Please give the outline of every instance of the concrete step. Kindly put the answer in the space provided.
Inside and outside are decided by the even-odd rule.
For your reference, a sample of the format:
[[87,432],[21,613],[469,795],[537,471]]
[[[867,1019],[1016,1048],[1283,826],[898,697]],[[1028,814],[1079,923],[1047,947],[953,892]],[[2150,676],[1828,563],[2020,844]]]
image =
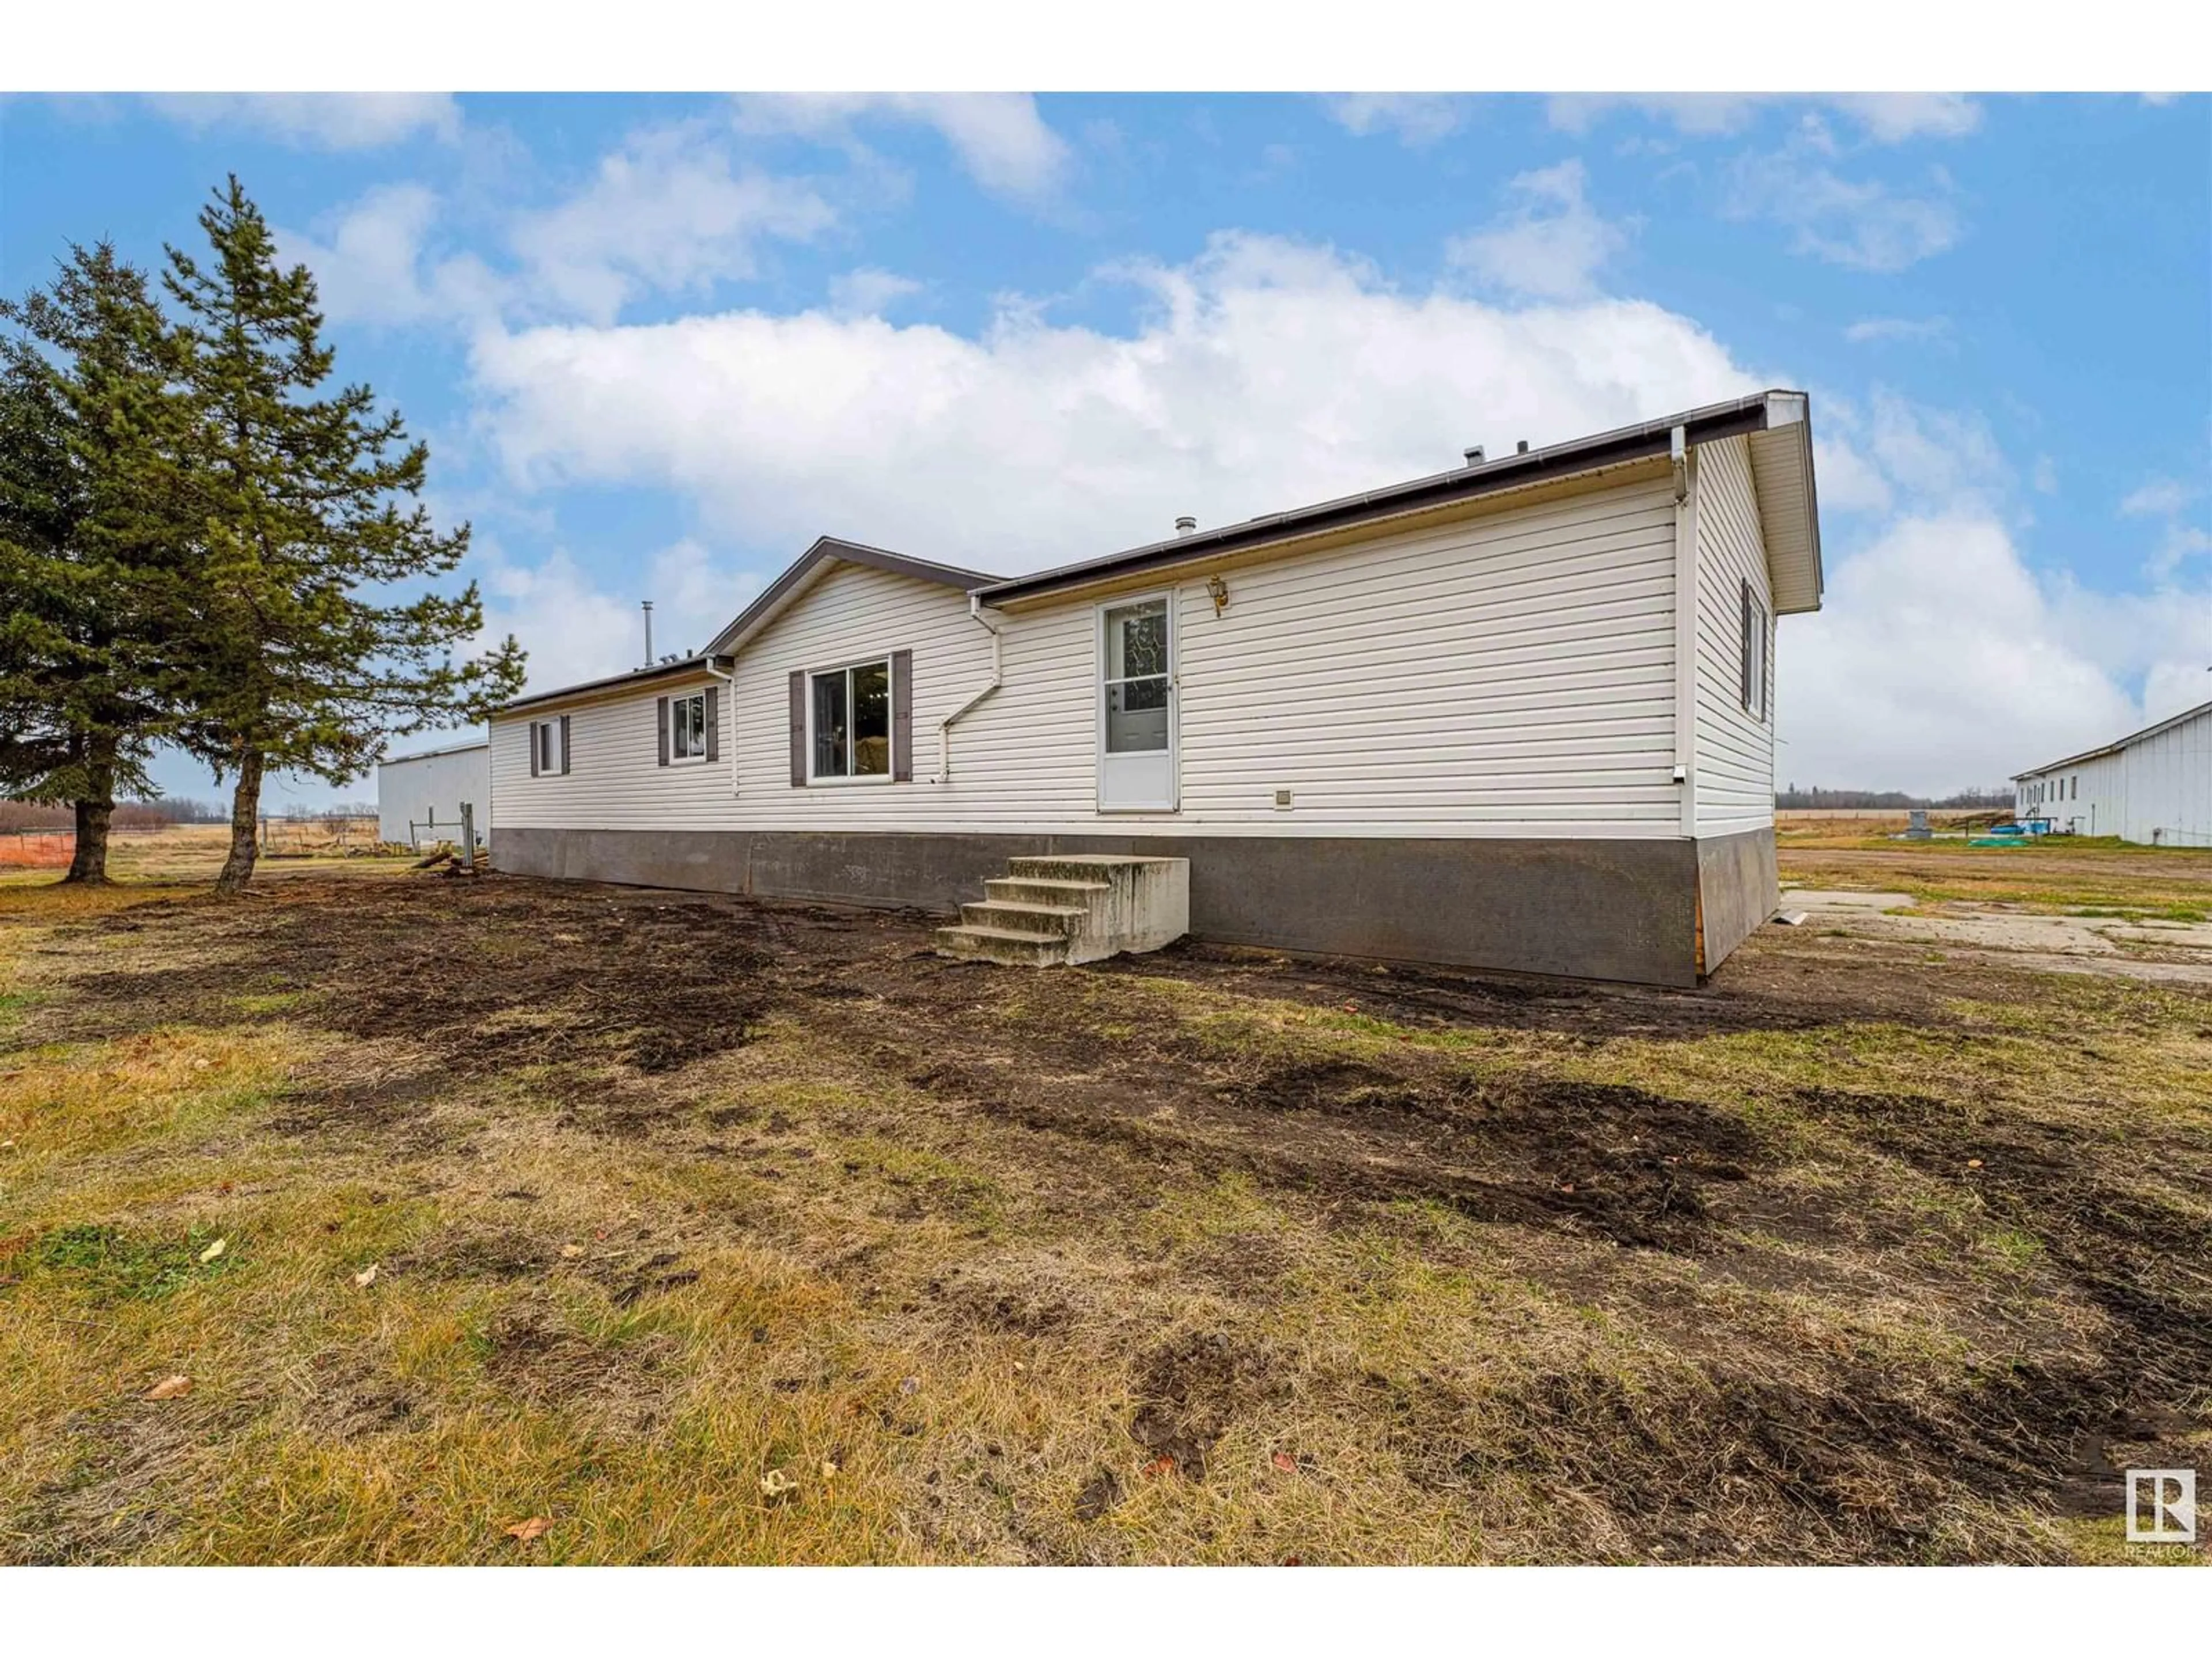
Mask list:
[[936,929],[936,948],[945,954],[958,957],[985,960],[1007,966],[1039,966],[1064,965],[1069,961],[1069,943],[1066,938],[1001,928],[966,925]]
[[1088,910],[1080,905],[1040,903],[1010,901],[995,896],[984,902],[963,902],[960,907],[962,924],[982,928],[1066,939],[1079,932]]
[[1112,891],[1109,884],[1103,882],[1008,877],[988,878],[984,884],[990,901],[1035,905],[1063,906],[1087,909],[1099,896]]
[[1089,854],[1067,854],[1011,858],[1008,864],[1009,874],[1016,878],[1109,882],[1118,874],[1124,874],[1138,866],[1167,865],[1178,860],[1130,855]]

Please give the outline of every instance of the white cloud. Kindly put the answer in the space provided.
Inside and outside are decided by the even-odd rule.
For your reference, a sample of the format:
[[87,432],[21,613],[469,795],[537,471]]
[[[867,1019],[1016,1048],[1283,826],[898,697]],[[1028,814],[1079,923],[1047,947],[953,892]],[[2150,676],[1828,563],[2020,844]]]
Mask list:
[[696,125],[639,132],[604,159],[589,186],[556,207],[522,214],[512,228],[511,244],[525,265],[531,295],[555,307],[605,321],[641,295],[654,292],[704,292],[716,281],[754,275],[757,244],[768,238],[809,240],[835,222],[835,211],[805,182],[735,168],[731,157]]
[[1393,132],[1405,143],[1417,148],[1437,143],[1459,129],[1464,120],[1465,100],[1454,94],[1357,93],[1329,94],[1323,100],[1332,118],[1354,135],[1365,137],[1383,131]]
[[1778,684],[1782,782],[1938,792],[1986,782],[2106,740],[2210,696],[2203,670],[2212,662],[2212,586],[2180,580],[2170,563],[2136,591],[2101,594],[2062,572],[2039,577],[2029,567],[2005,518],[2013,471],[1980,416],[1927,407],[1880,387],[1866,401],[1827,398],[1817,465],[1822,508],[1833,512],[1840,494],[1856,493],[1852,506],[1893,515],[1854,551],[1831,532],[1828,586],[1821,613],[1784,621]]
[[1546,301],[1579,300],[1595,293],[1597,272],[1626,245],[1627,233],[1600,216],[1586,201],[1586,172],[1580,160],[1569,160],[1551,167],[1517,175],[1508,186],[1518,204],[1485,229],[1455,239],[1447,248],[1447,258],[1480,280],[1506,292]]
[[1030,94],[1009,93],[897,94],[778,94],[746,95],[738,102],[737,124],[741,131],[755,133],[788,133],[831,142],[847,139],[854,123],[866,119],[901,120],[930,126],[951,144],[972,177],[987,190],[1019,198],[1041,199],[1060,188],[1072,155],[1066,142],[1042,119]]
[[[1851,442],[1823,435],[1814,439],[1814,463],[1819,505],[1824,514],[1840,512],[1877,513],[1888,511],[1896,498],[1889,483],[1878,468]],[[1818,419],[1827,422],[1826,405]]]
[[828,289],[832,310],[845,316],[880,316],[899,301],[921,291],[921,283],[878,268],[863,267],[832,277]]
[[[1969,511],[1902,517],[1870,545],[1832,565],[1822,612],[1783,620],[1778,659],[1778,770],[1783,783],[1938,792],[1997,781],[2021,769],[2106,740],[2142,723],[2142,708],[2119,683],[2130,670],[2167,678],[2181,661],[2191,625],[2169,625],[2189,610],[2144,595],[2095,606],[2069,590],[2050,592],[2030,573],[2004,527],[1993,515]],[[2193,631],[2197,650],[2212,649],[2212,606],[2196,596]],[[2168,614],[2146,660],[2144,625],[2163,604]]]
[[742,609],[762,586],[759,574],[718,558],[697,541],[686,538],[650,556],[637,574],[635,591],[610,592],[583,570],[568,551],[558,550],[534,566],[511,560],[495,543],[481,542],[471,556],[469,572],[481,583],[485,627],[471,648],[481,651],[513,633],[527,652],[527,691],[537,692],[625,672],[645,661],[641,600],[653,599],[655,655],[700,649]]
[[2163,520],[2161,539],[2146,564],[2154,577],[2166,579],[2187,560],[2212,553],[2212,534],[2185,520],[2184,514],[2203,492],[2200,489],[2170,478],[2154,477],[2123,498],[2118,510],[2122,516],[2154,518]]
[[1923,194],[1903,193],[1875,179],[1848,179],[1825,162],[1836,149],[1823,126],[1810,118],[1782,151],[1737,158],[1726,209],[1733,216],[1766,218],[1794,230],[1793,251],[1856,269],[1884,273],[1897,272],[1954,246],[1963,234],[1947,176],[1932,169]]
[[294,145],[329,149],[374,149],[405,141],[422,132],[444,140],[457,137],[463,124],[460,107],[452,94],[441,93],[325,93],[319,94],[149,94],[147,101],[161,113],[198,131],[221,126],[249,131]]
[[1844,94],[1816,95],[1712,94],[1565,94],[1553,97],[1547,104],[1552,124],[1569,131],[1583,132],[1606,115],[1627,107],[1668,123],[1687,136],[1707,137],[1741,132],[1764,110],[1783,104],[1812,104],[1848,116],[1877,143],[1896,143],[1921,137],[1953,137],[1972,131],[1980,125],[1980,106],[1962,94]]
[[1859,343],[1937,340],[1948,337],[1951,325],[1948,318],[1908,319],[1888,317],[1863,319],[1848,325],[1843,332],[1847,343]]
[[1696,325],[1650,304],[1618,301],[1512,312],[1445,293],[1401,295],[1366,266],[1329,250],[1238,234],[1218,238],[1189,266],[1123,269],[1150,292],[1150,313],[1127,336],[1052,324],[1033,311],[1010,306],[981,338],[865,317],[734,312],[641,327],[544,327],[479,337],[472,359],[489,431],[516,478],[663,486],[685,493],[733,542],[791,550],[828,532],[981,568],[1029,569],[1158,538],[1182,512],[1217,523],[1451,466],[1467,443],[1555,441],[1743,392],[1762,384]]
[[316,222],[309,234],[277,228],[274,231],[283,258],[306,264],[314,274],[323,313],[333,321],[404,325],[438,318],[483,319],[494,314],[501,296],[501,282],[474,254],[459,254],[436,263],[424,274],[426,243],[441,210],[437,194],[418,184],[376,186],[346,207]]
[[2198,492],[2174,479],[2160,477],[2148,480],[2122,500],[2118,509],[2122,515],[2169,517],[2181,513]]

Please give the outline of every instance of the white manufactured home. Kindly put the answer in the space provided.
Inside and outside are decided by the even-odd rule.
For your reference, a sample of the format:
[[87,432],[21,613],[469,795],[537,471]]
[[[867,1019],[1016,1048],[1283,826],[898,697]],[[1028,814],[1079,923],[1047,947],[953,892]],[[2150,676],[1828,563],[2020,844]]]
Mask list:
[[2015,775],[2016,811],[2021,817],[2046,818],[2057,830],[2155,845],[2212,847],[2212,702],[2206,702],[2096,750]]
[[954,910],[1015,860],[1132,854],[1188,860],[1188,929],[1198,938],[1285,950],[1692,985],[1770,915],[1776,900],[1772,805],[1774,617],[1819,608],[1822,580],[1807,398],[1777,391],[1576,441],[1485,460],[1402,484],[1202,532],[1009,580],[824,538],[695,656],[520,700],[494,719],[490,740],[499,868],[536,875]]

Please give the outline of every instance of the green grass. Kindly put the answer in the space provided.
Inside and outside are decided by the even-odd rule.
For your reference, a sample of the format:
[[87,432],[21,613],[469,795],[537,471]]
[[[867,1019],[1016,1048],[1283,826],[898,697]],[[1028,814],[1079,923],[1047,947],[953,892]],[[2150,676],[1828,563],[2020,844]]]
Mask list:
[[201,1261],[201,1254],[219,1241],[209,1227],[189,1228],[180,1238],[137,1237],[112,1226],[80,1223],[51,1231],[35,1238],[21,1254],[28,1268],[58,1276],[59,1285],[98,1304],[125,1300],[159,1300],[189,1283],[204,1282],[233,1271],[240,1261],[239,1248],[225,1240],[225,1251],[212,1261]]

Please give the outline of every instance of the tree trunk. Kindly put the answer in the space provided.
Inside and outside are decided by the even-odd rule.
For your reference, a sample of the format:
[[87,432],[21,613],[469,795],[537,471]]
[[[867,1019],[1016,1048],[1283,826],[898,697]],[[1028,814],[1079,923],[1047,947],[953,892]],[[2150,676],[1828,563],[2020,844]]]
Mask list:
[[240,757],[233,799],[230,850],[216,884],[218,894],[234,894],[242,890],[251,878],[256,864],[259,794],[264,759],[259,750],[248,750]]
[[110,829],[113,810],[113,779],[116,744],[112,735],[99,732],[91,738],[86,759],[88,796],[74,802],[75,836],[72,861],[63,880],[64,884],[106,884],[109,880],[106,869]]

